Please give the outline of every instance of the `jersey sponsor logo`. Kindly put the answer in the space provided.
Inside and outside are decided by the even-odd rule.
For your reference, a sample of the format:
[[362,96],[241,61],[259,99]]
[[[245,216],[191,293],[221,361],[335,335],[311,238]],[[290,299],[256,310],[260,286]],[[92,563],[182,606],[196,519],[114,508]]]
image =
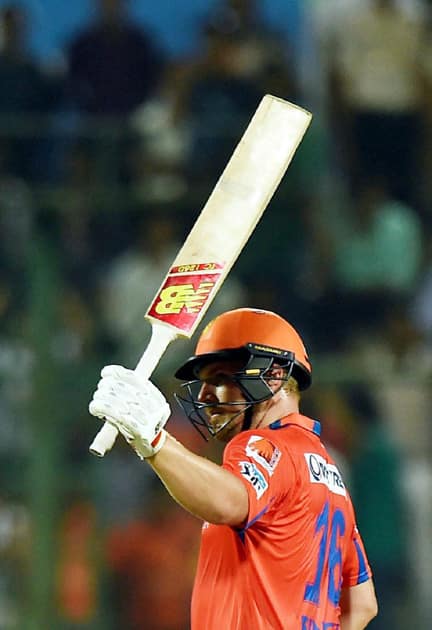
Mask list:
[[321,455],[314,453],[304,453],[310,476],[310,481],[313,483],[320,483],[326,485],[331,492],[341,495],[346,496],[346,490],[340,473],[335,465],[328,463]]
[[257,462],[267,471],[271,477],[278,464],[281,457],[281,451],[273,444],[270,441],[259,436],[253,435],[250,438],[246,447],[246,454]]
[[260,499],[264,493],[268,488],[268,484],[264,476],[257,468],[254,464],[248,461],[241,461],[239,463],[241,475],[252,485],[256,493],[258,499]]

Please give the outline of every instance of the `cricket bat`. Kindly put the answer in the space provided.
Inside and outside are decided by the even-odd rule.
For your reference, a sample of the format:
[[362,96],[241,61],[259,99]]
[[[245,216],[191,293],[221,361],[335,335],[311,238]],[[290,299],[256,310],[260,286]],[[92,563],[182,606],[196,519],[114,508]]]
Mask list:
[[[265,94],[204,207],[172,264],[145,316],[152,326],[151,339],[135,370],[146,380],[150,377],[169,344],[178,337],[190,338],[193,334],[262,215],[281,180],[312,119],[311,113],[289,102],[270,95]],[[117,429],[106,421],[89,448],[92,453],[101,457],[112,447],[117,435]]]

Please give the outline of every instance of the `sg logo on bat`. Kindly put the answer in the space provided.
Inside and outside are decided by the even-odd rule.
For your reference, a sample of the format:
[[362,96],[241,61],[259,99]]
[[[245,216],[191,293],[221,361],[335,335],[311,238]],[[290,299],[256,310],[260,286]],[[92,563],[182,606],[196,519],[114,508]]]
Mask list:
[[149,315],[183,330],[186,334],[190,332],[222,275],[223,265],[215,263],[200,263],[191,265],[184,265],[172,268],[156,298],[148,311]]

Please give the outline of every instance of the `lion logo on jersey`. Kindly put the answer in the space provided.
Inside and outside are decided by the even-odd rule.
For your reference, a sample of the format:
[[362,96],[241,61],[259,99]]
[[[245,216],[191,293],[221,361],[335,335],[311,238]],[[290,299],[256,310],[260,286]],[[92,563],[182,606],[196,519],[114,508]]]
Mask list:
[[246,454],[258,463],[271,475],[272,475],[278,464],[281,457],[281,451],[273,443],[266,439],[255,435],[256,436],[251,436],[246,447]]

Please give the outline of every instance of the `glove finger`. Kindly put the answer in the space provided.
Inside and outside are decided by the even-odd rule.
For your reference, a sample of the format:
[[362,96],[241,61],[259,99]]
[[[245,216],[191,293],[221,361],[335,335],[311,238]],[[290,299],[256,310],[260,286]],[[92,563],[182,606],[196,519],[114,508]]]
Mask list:
[[[140,398],[139,392],[132,392],[125,397],[112,389],[108,383],[104,383],[95,392],[89,407],[90,413],[99,417],[107,415],[115,419],[116,422],[124,422],[122,418],[128,418],[126,423],[139,422],[143,427],[148,425],[151,419],[156,413],[160,416],[160,406],[153,406],[150,401]],[[166,416],[168,416],[170,411],[166,403],[167,411]]]
[[126,424],[113,408],[107,401],[102,399],[96,401],[92,400],[89,405],[89,412],[100,419],[108,422],[112,425],[129,441],[133,439],[134,437],[130,430],[128,430],[128,426],[132,426],[136,423],[128,421]]
[[115,397],[126,402],[134,402],[140,399],[142,400],[141,393],[136,387],[125,382],[112,377],[103,377],[99,382],[95,394],[112,397]]
[[102,378],[111,376],[116,377],[117,377],[120,372],[126,368],[122,366],[114,364],[112,365],[104,366],[100,374]]
[[135,436],[123,426],[119,423],[115,421],[114,425],[122,436],[123,436],[128,443],[131,443],[135,438]]
[[111,405],[103,399],[96,400],[93,398],[88,407],[89,413],[99,418],[105,418],[110,415],[110,413],[112,410]]
[[126,410],[130,404],[136,404],[139,399],[139,392],[135,389],[127,385],[118,382],[110,378],[106,379],[104,378],[99,382],[93,397],[97,400],[104,398],[114,406],[115,406],[121,410]]
[[93,397],[93,401],[104,404],[108,404],[114,409],[121,414],[122,411],[127,409],[127,403],[123,398],[119,396],[113,391],[109,389],[99,389],[95,391]]
[[150,400],[155,403],[159,406],[163,406],[167,404],[166,398],[163,394],[154,384],[149,381],[146,382],[146,387],[142,389],[144,395]]
[[110,365],[104,367],[101,372],[101,377],[104,378],[113,378],[113,379],[127,382],[130,381],[134,378],[135,372],[120,365]]
[[156,399],[152,396],[144,396],[142,392],[128,385],[124,384],[120,386],[118,382],[110,378],[103,378],[94,394],[93,400],[97,402],[102,401],[102,405],[109,405],[111,415],[117,418],[134,416],[144,426],[149,424],[153,418],[158,417],[165,424],[171,413],[170,407],[165,398],[161,395],[162,400]]
[[98,388],[105,388],[109,383],[114,390],[123,387],[130,393],[135,392],[135,397],[150,399],[157,404],[162,405],[167,401],[162,393],[152,382],[147,379],[143,379],[138,373],[133,370],[127,369],[119,365],[110,365],[103,368],[101,372],[102,379],[99,383]]
[[128,443],[132,442],[134,438],[134,437],[131,432],[126,429],[121,422],[114,418],[107,415],[106,414],[102,419],[106,422],[107,422],[111,425],[116,428],[119,433],[123,436]]
[[104,377],[98,383],[96,392],[109,395],[122,392],[125,388],[124,384],[111,377]]
[[162,423],[163,427],[171,414],[171,410],[167,402],[162,406],[158,404],[151,404],[152,401],[144,402],[140,403],[138,400],[134,405],[134,409],[133,413],[143,426],[148,425],[157,419]]
[[102,380],[106,380],[113,383],[127,387],[128,385],[135,389],[139,390],[140,394],[143,396],[155,398],[161,402],[161,404],[165,401],[165,397],[153,383],[147,379],[143,379],[136,371],[125,368],[119,365],[110,365],[103,368],[101,372]]
[[117,422],[127,410],[121,409],[118,404],[112,404],[112,402],[105,397],[98,397],[95,395],[93,399],[89,405],[89,411],[91,414],[100,418],[110,418],[111,421]]

